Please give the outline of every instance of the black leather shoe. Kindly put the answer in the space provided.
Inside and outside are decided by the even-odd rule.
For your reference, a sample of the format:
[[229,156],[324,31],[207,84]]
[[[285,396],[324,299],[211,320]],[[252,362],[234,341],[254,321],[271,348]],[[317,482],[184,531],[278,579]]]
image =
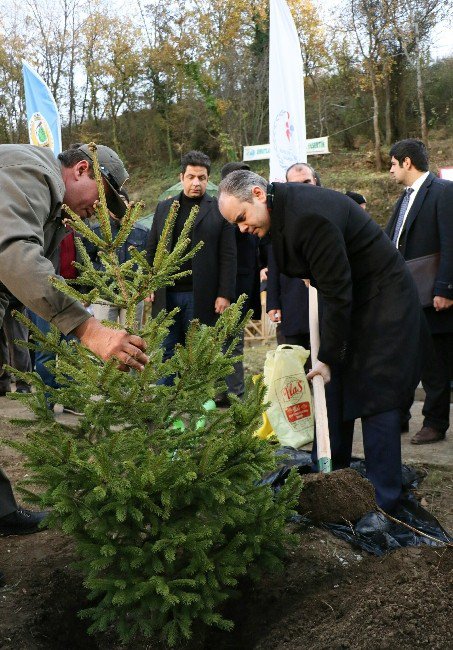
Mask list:
[[217,408],[228,408],[231,404],[229,398],[225,395],[223,395],[218,397],[214,400]]
[[42,522],[49,513],[45,511],[41,512],[36,512],[21,508],[18,508],[16,511],[0,518],[0,536],[17,535],[21,535],[35,533],[46,528],[46,525],[39,526],[40,522]]

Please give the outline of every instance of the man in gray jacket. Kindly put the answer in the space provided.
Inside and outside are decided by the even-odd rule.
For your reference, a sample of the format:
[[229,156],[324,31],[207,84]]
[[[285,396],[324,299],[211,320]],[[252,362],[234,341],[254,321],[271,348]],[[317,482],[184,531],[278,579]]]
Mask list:
[[[11,296],[15,297],[34,312],[57,327],[64,334],[74,334],[90,351],[105,360],[116,356],[122,370],[136,369],[141,370],[148,360],[144,352],[146,344],[140,337],[128,334],[125,330],[113,330],[102,325],[80,303],[58,291],[49,281],[49,276],[55,276],[54,264],[58,255],[59,244],[67,233],[62,222],[62,203],[66,204],[80,217],[89,217],[94,211],[94,205],[99,197],[93,170],[92,150],[86,145],[75,145],[55,158],[51,150],[30,145],[0,145],[0,326]],[[45,514],[31,512],[17,506],[8,479],[0,468],[0,535],[35,533]],[[123,216],[126,208],[118,193],[128,176],[123,164],[115,152],[106,146],[98,145],[97,151],[109,209],[119,216]]]

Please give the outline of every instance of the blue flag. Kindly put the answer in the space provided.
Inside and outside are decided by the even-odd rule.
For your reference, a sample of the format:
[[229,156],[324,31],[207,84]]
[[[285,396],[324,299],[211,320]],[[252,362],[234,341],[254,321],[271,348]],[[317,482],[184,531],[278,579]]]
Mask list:
[[25,95],[28,128],[29,132],[29,139],[31,144],[38,146],[51,148],[56,156],[62,151],[61,136],[61,127],[60,118],[56,103],[48,87],[40,75],[23,60],[23,71]]

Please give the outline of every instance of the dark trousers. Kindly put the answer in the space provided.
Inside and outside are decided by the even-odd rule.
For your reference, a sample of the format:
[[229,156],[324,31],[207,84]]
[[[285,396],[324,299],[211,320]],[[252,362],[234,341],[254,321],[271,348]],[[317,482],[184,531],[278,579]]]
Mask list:
[[[232,393],[238,397],[242,397],[245,390],[244,371],[243,358],[241,360],[235,363],[233,373],[225,378],[227,386],[227,393],[225,393],[225,398],[228,393]],[[242,331],[241,335],[233,351],[233,356],[243,356],[244,350],[244,331]],[[243,318],[250,307],[250,302],[248,298],[242,309],[242,316]]]
[[[163,357],[164,361],[170,359],[174,354],[175,346],[179,343],[184,345],[186,336],[190,322],[194,317],[193,296],[193,292],[172,292],[167,290],[166,295],[166,308],[168,312],[176,308],[180,308],[174,319],[174,323],[170,327],[167,335],[163,342],[164,352]],[[174,375],[166,377],[158,382],[164,385],[172,385],[174,381]]]
[[[401,496],[402,488],[401,447],[400,433],[401,409],[392,410],[361,418],[367,478],[374,486],[376,495],[376,501],[379,506],[388,512],[394,510]],[[354,420],[343,421],[342,412],[342,383],[340,375],[333,370],[331,382],[326,386],[326,397],[333,470],[350,467],[353,440]],[[312,461],[316,467],[317,461],[316,440],[315,440],[312,453]]]
[[283,338],[285,338],[284,343],[291,345],[298,345],[303,347],[307,350],[311,349],[310,348],[310,333],[301,333],[296,335],[287,335]]
[[[49,362],[56,361],[56,356],[48,351],[41,349],[35,351],[34,362],[34,368],[41,378],[45,385],[51,388],[57,389],[61,386],[57,381],[55,376],[48,366]],[[43,334],[49,333],[51,329],[50,323],[30,310],[27,310],[27,316]],[[60,336],[61,340],[71,341],[72,340],[77,340],[75,336],[71,334],[65,335],[61,334]],[[50,399],[50,394],[46,392],[46,398],[50,409],[53,409],[53,404]]]
[[0,518],[16,511],[17,509],[17,505],[15,500],[10,482],[6,475],[0,467]]
[[[244,378],[244,370],[243,361],[242,359],[234,364],[234,370],[232,374],[226,377],[225,381],[227,385],[228,393],[232,393],[238,397],[242,397],[245,389]],[[244,351],[244,333],[243,331],[233,351],[233,356],[242,356]]]
[[[54,375],[47,366],[47,363],[56,359],[55,355],[45,350],[35,350],[35,369],[47,387],[55,388],[59,388],[59,385],[56,380]],[[27,310],[29,319],[34,323],[43,334],[47,334],[51,328],[50,323],[30,310]]]
[[310,349],[310,333],[302,333],[290,335],[286,335],[282,332],[280,323],[276,329],[276,336],[278,345],[288,344],[291,345],[299,345],[303,347],[308,350]]
[[432,339],[434,350],[426,361],[422,375],[422,383],[426,396],[422,412],[424,416],[424,425],[433,428],[442,433],[446,432],[449,426],[451,387],[450,383],[453,378],[453,333],[443,333],[441,334],[432,334]]
[[[2,329],[0,327],[0,391],[7,392],[11,390],[11,372],[3,368],[3,364],[7,364],[20,371],[28,372],[32,371],[30,354],[29,350],[15,343],[15,340],[28,340],[28,328],[16,319],[12,314],[13,309],[25,313],[25,307],[21,306],[17,304],[11,307],[11,303],[7,308],[4,316]],[[16,387],[28,387],[27,383],[18,377],[16,383]]]

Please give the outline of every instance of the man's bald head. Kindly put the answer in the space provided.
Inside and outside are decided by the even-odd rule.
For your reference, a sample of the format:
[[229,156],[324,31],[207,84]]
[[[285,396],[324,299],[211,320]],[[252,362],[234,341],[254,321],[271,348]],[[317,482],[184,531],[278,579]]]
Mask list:
[[286,174],[286,178],[287,182],[296,182],[317,185],[317,181],[316,174],[315,170],[307,163],[295,163],[287,169]]

